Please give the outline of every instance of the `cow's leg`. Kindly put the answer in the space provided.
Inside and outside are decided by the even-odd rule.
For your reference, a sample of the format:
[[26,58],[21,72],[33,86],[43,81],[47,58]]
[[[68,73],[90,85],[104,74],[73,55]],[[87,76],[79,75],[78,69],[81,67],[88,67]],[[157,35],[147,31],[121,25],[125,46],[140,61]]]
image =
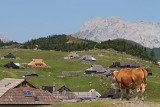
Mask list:
[[129,96],[128,98],[129,92],[131,90],[127,89],[126,90],[126,95],[127,93],[126,100],[129,100]]
[[142,89],[142,101],[144,101],[144,98],[145,90]]
[[142,101],[144,101],[144,97],[146,88],[146,84],[142,84]]
[[126,89],[126,93],[128,96],[129,92],[129,89]]
[[137,88],[137,95],[135,101],[137,101],[139,97],[140,93],[140,88]]
[[121,96],[120,100],[123,100],[123,89],[119,89],[121,90]]

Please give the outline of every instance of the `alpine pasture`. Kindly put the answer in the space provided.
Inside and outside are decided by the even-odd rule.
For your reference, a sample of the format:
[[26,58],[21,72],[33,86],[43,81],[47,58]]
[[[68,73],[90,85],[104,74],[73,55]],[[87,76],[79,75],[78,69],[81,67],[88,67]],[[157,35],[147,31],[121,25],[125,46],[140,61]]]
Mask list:
[[[114,62],[121,62],[121,64],[125,62],[135,62],[142,67],[151,68],[153,75],[148,77],[147,83],[148,81],[147,90],[145,96],[145,101],[156,102],[160,103],[160,69],[158,65],[155,65],[148,61],[143,60],[139,58],[128,55],[124,53],[123,54],[119,53],[118,52],[111,49],[105,50],[98,50],[98,49],[86,51],[77,51],[77,53],[80,57],[84,55],[91,55],[95,58],[98,59],[94,62],[88,63],[84,62],[80,62],[79,63],[78,58],[70,59],[63,59],[71,52],[53,51],[32,50],[26,49],[0,49],[0,57],[2,57],[6,55],[11,52],[12,53],[17,57],[20,57],[17,59],[1,59],[0,62],[0,73],[1,71],[0,80],[1,80],[6,77],[11,77],[24,78],[23,75],[27,73],[25,72],[32,71],[36,71],[36,73],[40,76],[38,77],[27,77],[26,79],[32,83],[40,88],[42,87],[40,86],[52,86],[54,80],[56,83],[56,89],[65,84],[68,87],[73,91],[80,92],[88,91],[91,89],[96,89],[101,95],[108,91],[111,86],[110,87],[111,82],[110,78],[104,77],[106,76],[96,75],[87,75],[84,71],[92,65],[96,64],[97,65],[102,65],[106,70]],[[32,59],[43,59],[44,61],[51,68],[35,68],[25,67],[25,65],[29,63]],[[77,105],[79,104],[83,106],[88,106],[85,104],[89,103],[94,105],[92,106],[104,106],[108,104],[101,103],[102,101],[94,101],[93,103],[87,102],[78,103],[70,104],[62,104],[50,105],[53,106],[72,106]],[[2,66],[11,61],[16,63],[20,63],[23,68],[17,69],[8,69]],[[69,72],[72,71],[79,71],[78,73],[74,73],[72,74],[77,76],[65,76],[61,73],[65,72]],[[104,100],[104,101],[105,102],[109,102],[116,101],[118,100],[112,100],[108,99],[110,100]],[[135,93],[131,95],[131,100],[135,100],[132,98],[135,98]],[[92,83],[91,85],[88,83]]]

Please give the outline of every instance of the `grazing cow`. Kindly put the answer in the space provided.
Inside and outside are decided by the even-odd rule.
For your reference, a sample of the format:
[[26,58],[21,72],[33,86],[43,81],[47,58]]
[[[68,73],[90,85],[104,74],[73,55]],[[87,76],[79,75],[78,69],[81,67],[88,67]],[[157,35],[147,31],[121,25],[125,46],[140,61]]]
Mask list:
[[128,94],[129,93],[129,89],[137,89],[137,95],[135,100],[137,101],[139,97],[140,93],[141,90],[142,92],[142,101],[144,101],[144,94],[147,87],[147,80],[148,74],[146,70],[142,67],[138,68],[132,69],[122,69],[119,71],[115,71],[112,73],[113,79],[112,83],[113,81],[114,83],[117,82],[119,87],[121,90],[121,99],[119,100],[123,100],[123,90],[126,89],[126,93]]

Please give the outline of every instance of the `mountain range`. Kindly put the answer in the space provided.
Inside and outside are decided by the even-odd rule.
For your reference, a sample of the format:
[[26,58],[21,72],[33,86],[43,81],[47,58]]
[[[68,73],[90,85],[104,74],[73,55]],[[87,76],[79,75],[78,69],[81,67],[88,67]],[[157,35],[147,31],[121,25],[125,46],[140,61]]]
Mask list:
[[152,48],[159,48],[160,46],[160,22],[146,22],[142,21],[130,22],[125,21],[120,18],[112,16],[107,18],[98,17],[94,17],[86,21],[82,26],[78,32],[72,34],[70,35],[78,38],[87,39],[99,42],[107,40],[122,39],[130,40],[138,43],[145,47]]

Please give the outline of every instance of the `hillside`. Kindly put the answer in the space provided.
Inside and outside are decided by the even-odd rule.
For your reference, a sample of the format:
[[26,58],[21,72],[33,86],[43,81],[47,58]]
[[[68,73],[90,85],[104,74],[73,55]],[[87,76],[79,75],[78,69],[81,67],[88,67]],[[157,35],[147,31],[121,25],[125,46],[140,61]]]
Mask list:
[[157,63],[157,58],[156,60],[155,55],[154,51],[152,51],[153,55],[153,56],[149,54],[150,53],[152,52],[149,52],[148,54],[147,49],[145,47],[139,46],[136,44],[131,43],[125,40],[107,40],[109,41],[105,41],[97,44],[95,47],[99,49],[107,49],[111,48],[119,52],[124,53],[124,52],[131,55],[147,60],[151,61],[155,63]]
[[[104,50],[94,49],[96,50],[84,51],[77,51],[80,57],[84,55],[91,55],[97,59],[97,61],[90,63],[83,63],[76,61],[79,59],[68,59],[66,60],[62,58],[66,56],[70,53],[69,52],[53,51],[36,50],[22,49],[12,49],[14,50],[6,49],[2,49],[0,50],[1,52],[0,57],[2,57],[10,52],[12,52],[15,56],[21,58],[19,59],[2,59],[0,60],[1,64],[0,69],[0,80],[4,78],[5,77],[18,77],[22,78],[23,75],[28,71],[33,70],[37,72],[40,76],[36,78],[29,77],[25,78],[34,84],[39,87],[44,86],[52,86],[53,84],[53,80],[55,80],[56,84],[56,89],[65,84],[68,87],[73,91],[88,91],[93,88],[97,90],[101,94],[103,94],[109,90],[111,81],[110,79],[102,76],[95,75],[91,76],[87,76],[87,74],[84,74],[85,69],[89,68],[92,64],[96,64],[101,65],[105,68],[108,69],[108,68],[113,62],[118,61],[122,63],[127,62],[135,62],[139,65],[144,67],[151,68],[153,74],[154,75],[148,78],[148,83],[146,95],[146,100],[149,101],[156,102],[160,102],[159,98],[160,98],[159,90],[160,88],[159,80],[160,72],[159,73],[160,69],[157,65],[155,65],[149,62],[130,55],[124,53],[122,54],[118,52],[111,49]],[[21,63],[19,64],[23,65],[30,62],[32,58],[40,58],[44,59],[44,62],[49,66],[51,66],[51,68],[35,68],[7,69],[2,66],[10,61]],[[74,74],[72,75],[86,75],[83,77],[73,77],[67,76],[63,77],[62,72],[68,72],[70,71],[80,71],[80,73]],[[89,82],[92,82],[92,86],[89,85]],[[135,94],[131,95],[134,99],[135,95]]]
[[20,47],[26,49],[33,49],[48,50],[65,51],[75,51],[88,50],[97,48],[98,49],[106,49],[111,48],[117,51],[122,52],[126,52],[128,54],[139,57],[144,59],[154,61],[152,62],[156,63],[156,59],[151,57],[150,56],[147,52],[145,48],[136,44],[134,44],[130,42],[126,42],[126,40],[110,40],[99,43],[89,40],[83,39],[79,39],[68,35],[64,35],[65,34],[61,35],[54,35],[46,37],[36,39],[26,42],[22,44],[20,44]]
[[94,45],[95,47],[96,42],[91,41],[87,40],[78,39],[70,36],[68,35],[54,35],[46,37],[36,39],[26,42],[22,44],[21,48],[28,49],[34,49],[49,50],[64,51],[71,51],[78,50],[78,51],[82,50],[86,50],[93,49]]
[[147,52],[149,53],[153,50],[155,54],[155,58],[160,59],[160,48],[151,48],[153,49],[147,48],[145,47],[140,44],[130,40],[120,39],[115,39],[118,40],[125,41],[134,45],[136,45],[143,48],[146,48]]
[[[157,53],[155,55],[154,51],[148,48],[146,48],[139,44],[133,41],[126,40],[124,39],[110,40],[99,43],[90,40],[84,39],[80,39],[73,37],[69,35],[64,35],[64,34],[62,35],[54,35],[40,38],[31,40],[21,44],[16,42],[11,41],[6,43],[0,41],[0,47],[3,48],[9,49],[18,48],[28,49],[43,50],[49,50],[62,51],[66,51],[68,52],[73,51],[77,51],[88,50],[97,48],[98,49],[107,49],[111,48],[122,53],[124,52],[131,55],[136,56],[143,59],[151,61],[155,63],[157,63],[156,57],[157,59],[157,54],[159,50],[156,50]],[[153,54],[153,56],[150,56],[151,51]]]
[[118,17],[111,16],[111,17],[106,18],[98,17],[94,17],[90,19],[87,20],[78,31],[70,35],[72,36],[84,39],[84,38],[95,41],[99,42],[109,40],[120,39],[124,39],[133,41],[138,43],[144,46],[144,47],[155,48],[159,48],[160,46],[160,36],[159,38],[160,30],[160,23],[158,22],[149,22],[141,21],[131,22],[125,21]]

